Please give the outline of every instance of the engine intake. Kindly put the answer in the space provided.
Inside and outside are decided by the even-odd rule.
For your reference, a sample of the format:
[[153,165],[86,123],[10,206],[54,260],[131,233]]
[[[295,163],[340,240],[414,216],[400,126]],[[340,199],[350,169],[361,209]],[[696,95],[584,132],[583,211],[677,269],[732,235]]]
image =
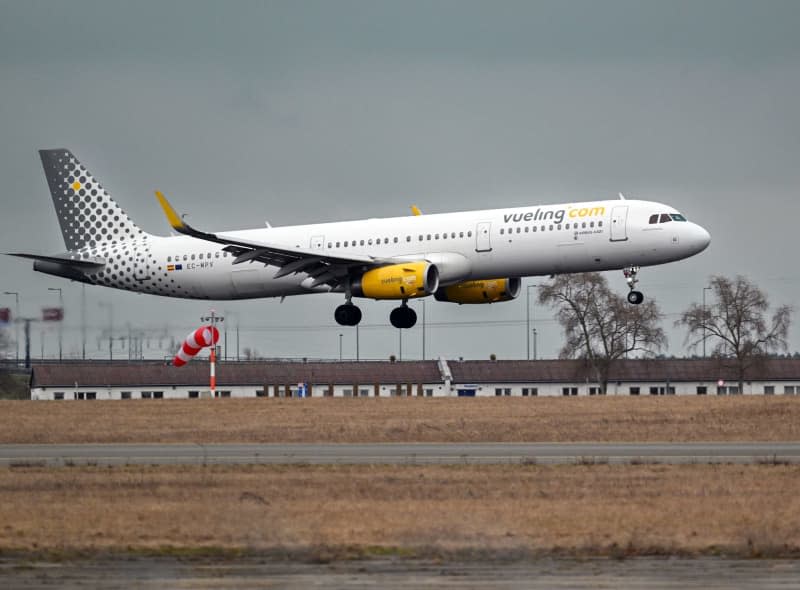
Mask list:
[[466,281],[449,286],[440,288],[435,293],[435,299],[439,301],[451,302],[461,304],[479,304],[500,302],[513,300],[519,295],[521,288],[521,278],[515,277],[513,278],[506,278],[483,280]]
[[438,289],[439,281],[439,274],[436,266],[426,261],[419,261],[381,267],[367,271],[360,277],[351,282],[351,291],[354,296],[376,299],[407,299],[431,295]]

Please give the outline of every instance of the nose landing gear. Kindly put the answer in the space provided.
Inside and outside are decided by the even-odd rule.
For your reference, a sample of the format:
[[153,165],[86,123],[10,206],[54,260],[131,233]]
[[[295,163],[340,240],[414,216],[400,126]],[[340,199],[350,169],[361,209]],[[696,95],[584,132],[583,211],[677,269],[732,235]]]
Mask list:
[[416,324],[417,316],[416,312],[407,306],[407,300],[403,300],[402,305],[392,310],[390,314],[390,322],[395,328],[402,329],[408,329],[412,327]]
[[627,296],[628,302],[635,305],[641,304],[644,300],[644,295],[639,291],[634,288],[638,280],[636,277],[640,267],[633,266],[623,269],[623,271],[625,278],[630,290]]

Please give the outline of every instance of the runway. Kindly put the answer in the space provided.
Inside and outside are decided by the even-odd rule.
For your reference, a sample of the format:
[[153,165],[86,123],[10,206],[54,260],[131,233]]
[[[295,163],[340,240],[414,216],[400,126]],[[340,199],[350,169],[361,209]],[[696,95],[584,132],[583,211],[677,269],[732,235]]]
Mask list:
[[623,464],[652,463],[679,464],[704,463],[734,463],[747,464],[771,462],[800,463],[800,442],[778,443],[474,443],[456,443],[292,444],[114,444],[0,445],[0,466],[128,465],[275,464],[587,464],[600,463]]

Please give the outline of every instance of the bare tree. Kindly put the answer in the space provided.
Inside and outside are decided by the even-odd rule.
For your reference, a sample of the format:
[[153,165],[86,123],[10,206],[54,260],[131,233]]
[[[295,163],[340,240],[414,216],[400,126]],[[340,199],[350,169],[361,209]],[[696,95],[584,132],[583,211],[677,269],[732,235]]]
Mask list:
[[733,279],[722,276],[712,276],[709,283],[715,300],[709,305],[692,304],[675,323],[686,327],[688,331],[686,342],[691,348],[695,348],[707,338],[712,338],[715,343],[712,354],[718,357],[731,359],[736,368],[740,394],[743,390],[743,386],[748,370],[770,353],[786,350],[792,310],[788,305],[778,307],[768,323],[767,316],[769,305],[766,295],[752,282],[740,275]]
[[603,394],[607,392],[610,371],[615,361],[629,354],[653,355],[666,345],[666,337],[663,330],[659,325],[661,314],[656,303],[651,300],[639,305],[632,305],[626,302],[625,298],[613,292],[604,277],[596,272],[571,275],[559,275],[552,283],[540,285],[538,289],[538,302],[556,307],[556,318],[564,330],[565,342],[560,352],[560,358],[583,358],[589,363]]

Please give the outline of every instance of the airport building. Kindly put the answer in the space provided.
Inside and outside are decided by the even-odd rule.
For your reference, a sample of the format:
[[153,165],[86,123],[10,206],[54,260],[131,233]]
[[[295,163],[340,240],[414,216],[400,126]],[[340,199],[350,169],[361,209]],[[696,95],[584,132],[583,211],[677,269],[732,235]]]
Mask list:
[[[590,367],[581,360],[504,361],[439,361],[361,361],[258,361],[217,363],[216,371],[216,397],[256,398],[261,397],[372,397],[417,396],[426,397],[519,396],[524,397],[597,395],[602,391]],[[38,400],[189,399],[210,397],[208,364],[196,361],[180,369],[162,362],[95,362],[34,365],[31,378],[31,399]],[[800,395],[800,359],[769,359],[749,370],[741,392],[734,366],[722,359],[619,360],[612,366],[607,395]]]

